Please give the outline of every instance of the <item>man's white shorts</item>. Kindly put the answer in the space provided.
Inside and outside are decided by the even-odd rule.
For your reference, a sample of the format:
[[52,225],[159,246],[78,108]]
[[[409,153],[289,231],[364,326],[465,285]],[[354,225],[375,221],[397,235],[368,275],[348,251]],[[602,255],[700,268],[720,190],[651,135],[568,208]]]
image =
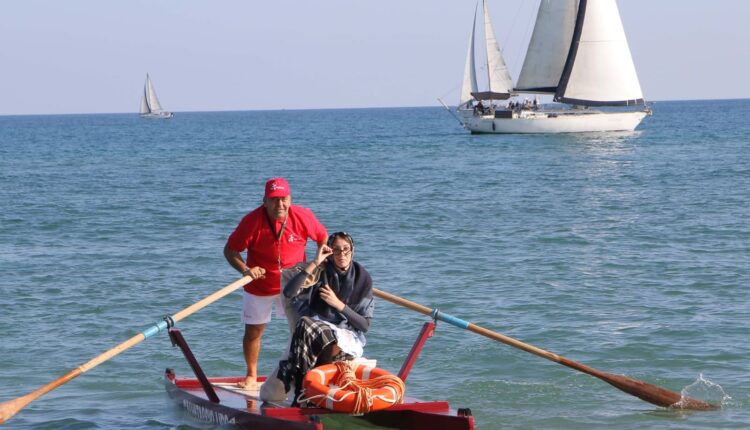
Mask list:
[[245,324],[256,325],[269,323],[272,315],[272,309],[275,303],[278,318],[284,316],[282,303],[280,294],[268,296],[260,296],[251,294],[243,290],[243,299],[242,322]]

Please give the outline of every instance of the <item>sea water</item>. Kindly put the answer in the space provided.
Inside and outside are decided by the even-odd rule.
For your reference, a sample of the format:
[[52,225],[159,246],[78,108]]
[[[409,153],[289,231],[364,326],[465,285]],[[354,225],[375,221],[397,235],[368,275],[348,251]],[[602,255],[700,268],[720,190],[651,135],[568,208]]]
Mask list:
[[[356,239],[356,257],[371,273],[376,287],[595,368],[724,403],[715,412],[682,412],[655,407],[588,375],[441,322],[407,379],[407,395],[472,409],[479,429],[750,429],[750,100],[654,103],[653,112],[635,132],[564,135],[469,135],[446,111],[436,108],[179,113],[171,120],[141,120],[134,114],[0,117],[0,401],[10,400],[32,391],[238,278],[221,255],[225,240],[244,214],[260,205],[265,179],[282,175],[291,182],[295,203],[311,208],[330,231],[346,230]],[[122,429],[207,428],[168,398],[161,379],[166,366],[190,376],[189,366],[162,332],[31,403],[3,427],[10,429]],[[243,375],[239,291],[178,323],[208,375]],[[378,299],[365,353],[385,369],[397,372],[427,317]],[[285,320],[273,319],[264,337],[259,371],[270,372],[286,341]]]

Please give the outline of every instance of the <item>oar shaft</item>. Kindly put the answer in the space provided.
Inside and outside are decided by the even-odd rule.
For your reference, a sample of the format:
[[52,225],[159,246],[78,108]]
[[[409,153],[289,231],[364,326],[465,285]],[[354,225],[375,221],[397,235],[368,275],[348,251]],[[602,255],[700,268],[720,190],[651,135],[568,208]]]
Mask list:
[[[28,394],[10,401],[0,403],[0,424],[5,422],[34,400],[119,354],[161,331],[167,329],[170,323],[179,321],[227,295],[252,281],[251,276],[245,276],[217,291],[160,322],[156,323],[147,329],[101,354],[53,381]],[[172,321],[168,322],[171,317]]]
[[432,316],[432,309],[400,297],[383,291],[375,288],[373,288],[373,294],[378,297],[388,301],[402,306],[413,310],[428,316]]
[[201,300],[174,314],[172,317],[175,322],[179,321],[229,294],[252,281],[254,279],[249,276],[245,276],[215,292]]
[[514,347],[557,362],[561,362],[561,358],[557,355],[517,340],[466,321],[446,313],[441,312],[437,309],[432,309],[397,296],[385,292],[377,289],[373,289],[374,295],[391,302],[408,308],[429,316],[433,318],[487,337]]
[[699,410],[715,410],[718,406],[699,400],[687,397],[683,397],[678,393],[622,375],[618,375],[601,371],[545,350],[463,320],[452,315],[443,313],[437,309],[432,309],[377,289],[373,289],[374,295],[390,302],[408,308],[436,319],[467,330],[566,366],[598,378],[625,392],[657,406]]

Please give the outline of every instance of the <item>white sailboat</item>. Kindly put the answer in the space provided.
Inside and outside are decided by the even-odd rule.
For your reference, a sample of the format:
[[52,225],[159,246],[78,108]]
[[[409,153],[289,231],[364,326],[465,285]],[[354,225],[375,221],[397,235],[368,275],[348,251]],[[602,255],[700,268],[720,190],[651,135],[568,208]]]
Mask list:
[[175,115],[171,112],[163,110],[155,91],[151,80],[148,74],[146,76],[146,81],[144,87],[144,91],[140,106],[140,118],[157,118],[166,119],[171,118]]
[[[478,92],[474,51],[476,20],[472,30],[460,100],[457,111],[460,122],[473,133],[553,133],[634,130],[650,110],[645,104],[635,68],[615,0],[541,0],[534,29],[517,84],[514,85],[493,30],[486,2],[483,0],[484,26],[488,90]],[[538,94],[553,94],[555,102],[564,103],[560,108],[546,108],[538,103]],[[522,102],[514,98],[521,94],[535,94],[533,103],[528,97]],[[616,106],[619,108],[596,109],[596,107]]]

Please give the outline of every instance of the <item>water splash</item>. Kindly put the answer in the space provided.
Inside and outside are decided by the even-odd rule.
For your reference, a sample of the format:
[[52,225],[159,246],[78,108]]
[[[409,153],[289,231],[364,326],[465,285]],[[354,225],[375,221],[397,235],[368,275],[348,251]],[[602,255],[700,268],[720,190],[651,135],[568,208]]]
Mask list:
[[681,391],[681,399],[675,406],[679,407],[685,398],[693,398],[724,407],[726,403],[732,399],[723,389],[720,385],[713,382],[705,378],[701,372],[695,382],[685,387]]

